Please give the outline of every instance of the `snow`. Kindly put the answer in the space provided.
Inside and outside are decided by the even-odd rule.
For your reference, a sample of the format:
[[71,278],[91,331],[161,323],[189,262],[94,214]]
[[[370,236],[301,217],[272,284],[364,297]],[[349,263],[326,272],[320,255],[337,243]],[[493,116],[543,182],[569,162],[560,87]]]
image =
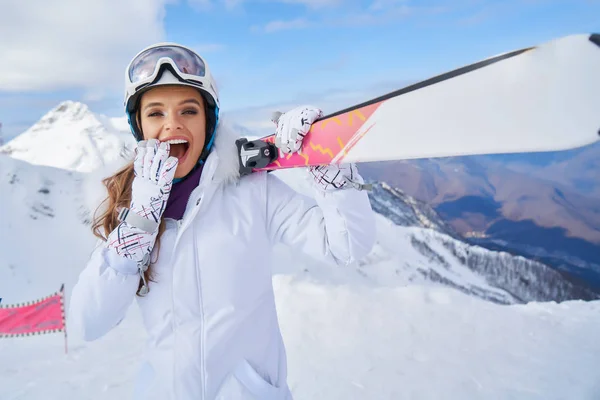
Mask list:
[[[397,288],[374,288],[364,285],[346,284],[336,285],[299,276],[275,275],[274,284],[282,329],[288,352],[290,386],[296,399],[545,399],[597,399],[600,395],[600,371],[596,368],[600,345],[594,334],[600,327],[600,302],[533,303],[526,305],[501,306],[473,298],[450,289],[416,286]],[[64,338],[60,335],[0,340],[0,352],[4,361],[0,368],[0,398],[8,400],[21,399],[126,399],[130,394],[141,353],[144,333],[137,307],[133,307],[124,322],[99,341],[87,343],[70,340],[68,354],[64,355]]]
[[132,149],[135,143],[123,119],[110,118],[92,113],[85,104],[69,101],[65,101],[49,112],[37,123],[25,132],[0,148],[0,153],[7,153],[13,158],[25,161],[37,165],[44,165],[73,171],[90,172],[115,161],[122,152]]
[[[600,371],[597,367],[600,346],[595,334],[600,330],[600,301],[537,302],[503,305],[515,301],[510,293],[491,284],[487,278],[466,267],[460,259],[466,251],[491,261],[507,257],[462,243],[440,232],[416,226],[398,226],[379,214],[377,245],[363,262],[340,269],[289,251],[283,246],[275,248],[278,263],[273,280],[281,326],[288,352],[290,386],[296,399],[591,399],[600,399]],[[71,102],[66,118],[46,118],[46,123],[16,139],[13,155],[0,154],[0,296],[5,304],[34,300],[54,292],[65,282],[67,299],[95,241],[86,222],[90,218],[92,193],[120,157],[112,153],[121,147],[123,120],[104,119]],[[64,335],[60,334],[0,339],[0,399],[129,399],[142,354],[145,334],[136,304],[119,326],[98,341],[87,342],[68,336],[68,355],[64,350]],[[297,190],[308,193],[301,169],[276,173]],[[92,157],[82,131],[92,138],[101,132],[109,146],[96,146],[100,156]],[[453,283],[451,288],[429,278],[434,273]],[[65,160],[66,155],[87,160],[76,165]],[[76,151],[65,152],[60,146],[70,141]],[[457,254],[449,251],[446,242],[458,248]],[[54,158],[47,154],[49,148],[56,152]],[[47,141],[40,139],[43,135],[54,137]]]
[[62,283],[73,283],[87,250],[92,244],[88,227],[83,224],[84,214],[81,184],[76,175],[64,170],[47,167],[41,168],[0,154],[0,239],[0,296],[4,305],[37,299],[57,291]]

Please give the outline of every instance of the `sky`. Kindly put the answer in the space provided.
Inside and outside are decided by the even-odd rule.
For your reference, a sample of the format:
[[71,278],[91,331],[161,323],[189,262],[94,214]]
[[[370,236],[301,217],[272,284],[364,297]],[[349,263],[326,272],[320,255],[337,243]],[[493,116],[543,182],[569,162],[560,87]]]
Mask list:
[[159,41],[174,41],[193,47],[205,58],[217,80],[223,113],[251,130],[263,129],[272,124],[269,120],[271,112],[309,103],[320,107],[327,113],[367,100],[432,76],[499,53],[536,44],[569,34],[600,32],[600,0],[508,0],[495,2],[486,0],[261,0],[54,0],[30,0],[23,2],[0,0],[0,36],[9,39],[0,41],[0,116],[5,142],[24,131],[63,100],[81,101],[89,106],[92,111],[112,117],[123,117],[123,82],[125,66],[140,49]]

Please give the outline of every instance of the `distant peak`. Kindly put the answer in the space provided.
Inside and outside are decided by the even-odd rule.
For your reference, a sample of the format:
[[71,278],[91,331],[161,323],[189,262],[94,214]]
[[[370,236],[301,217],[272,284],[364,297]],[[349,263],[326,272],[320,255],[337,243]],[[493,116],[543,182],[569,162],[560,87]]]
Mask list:
[[75,120],[79,120],[83,117],[90,114],[91,112],[88,107],[88,106],[82,103],[68,100],[69,101],[63,101],[46,115],[48,117],[63,118],[67,118]]
[[30,130],[35,131],[45,130],[58,123],[61,124],[70,124],[85,120],[89,120],[92,121],[96,119],[95,114],[91,112],[87,105],[74,101],[63,101],[50,111],[45,114]]

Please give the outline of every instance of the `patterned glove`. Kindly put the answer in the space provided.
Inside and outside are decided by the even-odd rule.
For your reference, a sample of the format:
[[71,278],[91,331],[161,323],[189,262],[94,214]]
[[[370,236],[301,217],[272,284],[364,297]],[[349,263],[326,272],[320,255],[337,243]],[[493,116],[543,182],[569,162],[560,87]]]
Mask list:
[[[278,148],[284,153],[289,153],[300,152],[303,140],[310,129],[315,120],[323,116],[323,112],[318,108],[311,106],[300,106],[289,111],[283,114],[279,113],[274,113],[272,120],[277,124],[275,143]],[[340,189],[353,188],[360,190],[370,190],[372,185],[365,185],[354,164],[337,165],[312,166],[307,169],[312,176],[317,187],[324,191],[331,191]]]
[[370,190],[371,185],[365,184],[363,179],[359,174],[355,164],[344,164],[338,165],[330,164],[332,165],[313,166],[309,167],[308,170],[313,179],[315,186],[323,191],[328,192],[343,189],[348,189],[353,188],[359,190]]
[[310,106],[300,106],[278,116],[277,124],[275,144],[283,153],[294,153],[301,149],[302,141],[310,129],[312,123],[324,114],[320,109]]
[[170,144],[153,139],[146,141],[140,141],[136,149],[136,154],[134,162],[134,177],[132,185],[130,208],[121,210],[119,217],[120,223],[108,236],[107,247],[113,249],[121,256],[136,261],[142,273],[146,270],[150,260],[150,255],[156,239],[161,218],[167,203],[178,162],[178,158],[169,156]]

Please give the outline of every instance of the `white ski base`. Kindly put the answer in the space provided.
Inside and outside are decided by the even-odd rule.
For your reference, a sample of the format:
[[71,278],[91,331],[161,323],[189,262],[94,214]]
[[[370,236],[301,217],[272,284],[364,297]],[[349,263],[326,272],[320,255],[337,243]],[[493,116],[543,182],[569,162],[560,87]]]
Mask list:
[[343,158],[344,162],[375,161],[485,154],[555,151],[585,146],[600,139],[600,47],[589,40],[590,34],[570,36],[547,43],[518,55],[450,79],[392,98],[380,106],[361,128],[361,132],[369,130]]

